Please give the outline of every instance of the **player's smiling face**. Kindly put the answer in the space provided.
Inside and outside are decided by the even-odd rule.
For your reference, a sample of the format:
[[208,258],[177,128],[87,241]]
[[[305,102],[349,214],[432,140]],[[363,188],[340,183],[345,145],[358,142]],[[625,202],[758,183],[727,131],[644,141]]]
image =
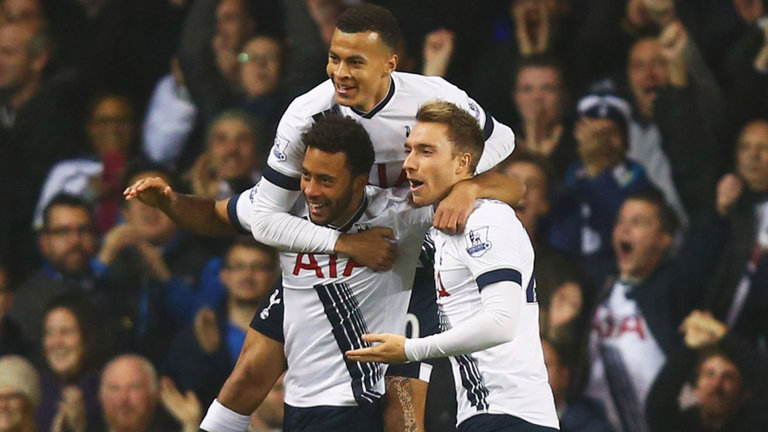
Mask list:
[[661,226],[659,210],[655,204],[644,200],[634,199],[628,199],[621,207],[613,233],[613,244],[616,255],[621,276],[626,278],[643,279],[653,271],[671,245],[672,236],[664,231]]
[[437,203],[447,195],[456,182],[470,176],[467,166],[467,153],[456,153],[452,144],[448,137],[448,125],[439,123],[418,122],[409,135],[405,145],[406,159],[403,166],[410,184],[413,201],[418,207]]
[[342,153],[329,153],[310,147],[306,153],[302,167],[301,188],[307,204],[311,221],[316,224],[321,225],[329,224],[337,226],[341,226],[351,219],[360,206],[367,181],[367,175],[361,175],[353,178],[347,165],[346,154]]
[[392,53],[390,48],[382,41],[378,33],[373,32],[345,33],[337,28],[333,35],[329,52],[327,67],[327,73],[334,85],[336,99],[339,104],[352,107],[364,112],[369,111],[384,99],[389,89],[390,81],[390,74],[395,70],[397,63],[397,56]]

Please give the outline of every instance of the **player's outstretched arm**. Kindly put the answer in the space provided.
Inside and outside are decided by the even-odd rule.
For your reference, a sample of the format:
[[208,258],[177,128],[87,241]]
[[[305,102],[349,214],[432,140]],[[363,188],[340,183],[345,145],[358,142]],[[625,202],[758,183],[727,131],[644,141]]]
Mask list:
[[202,431],[219,432],[245,432],[249,424],[250,416],[261,404],[277,380],[287,367],[282,343],[270,338],[255,330],[249,328],[241,353],[233,370],[223,386],[217,398],[211,405],[200,427]]
[[216,201],[206,197],[176,193],[161,177],[148,177],[138,180],[122,192],[126,200],[138,199],[144,203],[162,210],[167,215],[180,227],[195,234],[211,236],[222,236],[236,234],[236,231],[229,222],[227,215],[227,206],[228,200]]
[[433,226],[437,229],[449,234],[463,233],[466,222],[474,208],[475,200],[481,198],[492,198],[503,202],[511,206],[515,205],[520,199],[525,191],[524,186],[520,181],[495,172],[487,172],[456,183],[447,197],[441,201],[435,212]]
[[423,338],[407,339],[401,335],[387,334],[373,334],[361,336],[364,341],[379,344],[372,347],[349,351],[345,354],[351,360],[366,362],[396,363],[467,354],[489,348],[513,340],[519,318],[519,311],[522,300],[520,293],[521,286],[513,282],[504,281],[486,285],[481,294],[484,310],[467,320],[456,324],[448,331]]

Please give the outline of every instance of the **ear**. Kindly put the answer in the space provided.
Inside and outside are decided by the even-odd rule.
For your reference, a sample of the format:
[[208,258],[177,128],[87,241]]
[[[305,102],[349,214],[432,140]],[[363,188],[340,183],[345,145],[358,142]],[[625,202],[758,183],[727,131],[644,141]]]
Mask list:
[[456,174],[463,174],[465,173],[471,175],[475,173],[470,172],[470,167],[472,160],[471,154],[467,153],[461,153],[458,158],[458,162],[456,170]]
[[673,241],[673,235],[665,232],[662,235],[660,243],[659,242],[660,249],[665,251],[669,249],[672,245]]
[[41,73],[47,64],[49,57],[49,55],[47,51],[34,58],[31,63],[32,69],[37,73]]
[[396,70],[399,60],[399,58],[397,54],[392,54],[390,58],[386,61],[385,66],[385,72],[386,74],[390,74]]

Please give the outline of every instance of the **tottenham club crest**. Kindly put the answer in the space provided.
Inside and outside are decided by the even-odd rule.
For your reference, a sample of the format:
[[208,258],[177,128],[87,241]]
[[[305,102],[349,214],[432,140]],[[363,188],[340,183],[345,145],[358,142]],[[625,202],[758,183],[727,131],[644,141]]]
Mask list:
[[273,154],[278,161],[283,162],[287,160],[287,157],[285,152],[289,141],[288,139],[281,136],[281,135],[277,134],[275,138],[273,148],[272,150]]
[[488,239],[488,227],[481,228],[470,231],[465,237],[467,244],[466,250],[469,255],[476,258],[481,256],[493,246]]

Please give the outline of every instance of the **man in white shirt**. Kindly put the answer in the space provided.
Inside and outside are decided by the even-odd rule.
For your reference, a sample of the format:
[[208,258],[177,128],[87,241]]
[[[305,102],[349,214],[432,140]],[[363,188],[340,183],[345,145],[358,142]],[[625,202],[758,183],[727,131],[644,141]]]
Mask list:
[[[478,200],[463,233],[451,235],[432,229],[430,233],[435,243],[435,276],[443,333],[419,339],[410,339],[392,334],[363,336],[367,342],[382,342],[377,346],[347,352],[348,359],[392,363],[451,356],[457,399],[457,431],[557,431],[558,422],[539,337],[537,299],[533,275],[534,255],[530,241],[521,223],[509,206],[494,200]],[[423,105],[416,116],[417,122],[405,145],[408,156],[404,164],[415,205],[426,206],[437,205],[456,183],[472,176],[483,145],[482,134],[473,118],[451,103],[436,101]]]

